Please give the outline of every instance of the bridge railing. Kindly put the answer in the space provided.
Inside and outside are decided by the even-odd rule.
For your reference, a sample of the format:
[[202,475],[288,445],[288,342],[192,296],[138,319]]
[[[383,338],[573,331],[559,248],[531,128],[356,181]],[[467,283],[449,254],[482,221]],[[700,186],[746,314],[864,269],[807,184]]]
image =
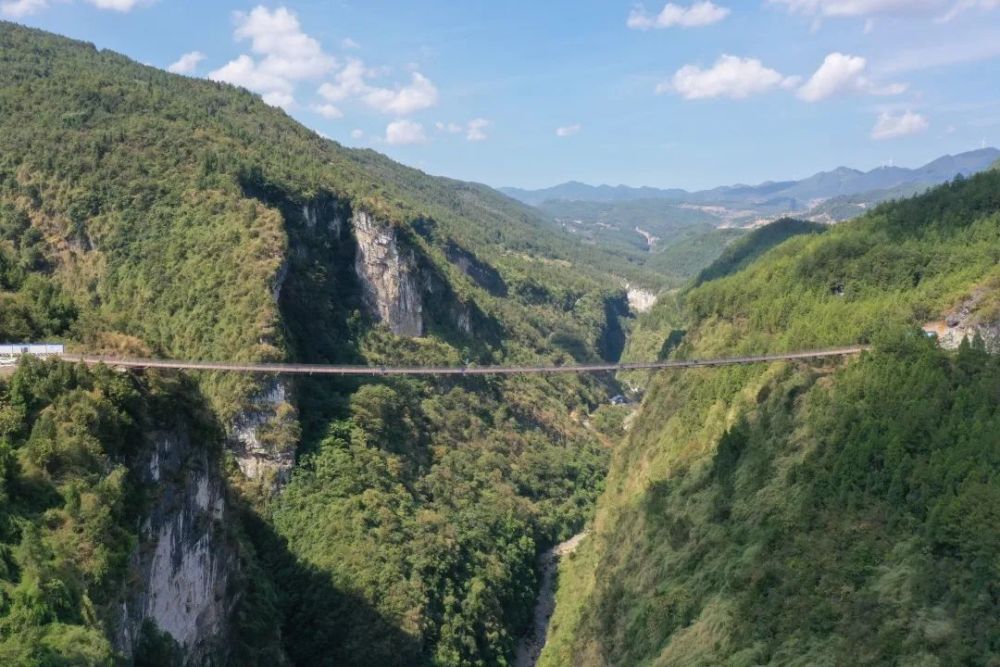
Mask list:
[[61,353],[60,358],[66,361],[91,365],[103,364],[121,368],[138,368],[219,371],[244,373],[371,376],[386,375],[497,375],[532,374],[584,373],[705,367],[791,360],[800,360],[853,355],[868,350],[868,345],[739,357],[646,362],[554,365],[426,367],[405,367],[280,363],[226,362],[123,358]]

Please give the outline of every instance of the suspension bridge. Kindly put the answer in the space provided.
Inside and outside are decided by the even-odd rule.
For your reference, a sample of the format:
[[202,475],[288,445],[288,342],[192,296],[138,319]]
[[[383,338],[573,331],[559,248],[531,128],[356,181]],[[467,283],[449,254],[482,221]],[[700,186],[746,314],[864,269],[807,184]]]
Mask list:
[[758,355],[642,362],[543,365],[389,366],[248,362],[189,361],[181,360],[130,358],[58,352],[34,355],[59,359],[66,362],[106,366],[125,369],[162,369],[230,372],[256,374],[297,375],[370,376],[473,376],[539,374],[576,374],[648,370],[683,369],[842,357],[857,355],[870,349],[866,344],[853,346]]

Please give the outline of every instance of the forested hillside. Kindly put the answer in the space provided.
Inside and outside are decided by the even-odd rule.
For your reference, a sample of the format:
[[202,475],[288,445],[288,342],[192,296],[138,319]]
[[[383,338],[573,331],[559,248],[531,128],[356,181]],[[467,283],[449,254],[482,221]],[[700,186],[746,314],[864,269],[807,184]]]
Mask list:
[[[610,378],[535,378],[373,381],[257,378],[202,374],[167,391],[171,378],[143,379],[43,365],[18,371],[3,394],[4,522],[0,532],[0,643],[4,664],[105,664],[153,654],[170,661],[240,664],[504,664],[531,612],[537,552],[581,528],[601,487],[610,444],[584,418],[617,389]],[[627,306],[620,280],[649,277],[614,253],[586,247],[547,228],[532,210],[480,185],[430,177],[370,151],[349,150],[317,136],[245,90],[165,73],[79,42],[0,22],[0,337],[13,340],[57,339],[79,350],[201,359],[335,361],[445,364],[615,358],[621,351]],[[161,408],[163,392],[189,407],[190,419]]]
[[1000,519],[1000,361],[986,352],[980,334],[954,352],[942,351],[918,326],[958,311],[986,338],[1000,328],[1000,173],[990,172],[946,185],[915,199],[884,205],[857,221],[785,241],[746,266],[683,292],[657,312],[666,353],[680,357],[801,348],[859,342],[873,343],[874,351],[849,363],[724,368],[655,376],[622,446],[616,452],[590,537],[561,569],[556,611],[541,664],[550,665],[903,665],[994,664],[1000,657],[1000,547],[995,526]]

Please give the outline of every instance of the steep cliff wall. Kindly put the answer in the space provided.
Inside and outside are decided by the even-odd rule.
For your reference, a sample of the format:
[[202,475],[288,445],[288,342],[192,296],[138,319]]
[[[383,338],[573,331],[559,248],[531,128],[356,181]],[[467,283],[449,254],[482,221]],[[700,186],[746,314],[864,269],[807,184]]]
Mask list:
[[151,433],[148,437],[149,453],[144,466],[139,468],[140,480],[151,489],[150,507],[139,531],[139,544],[132,556],[130,586],[121,608],[121,620],[114,639],[117,648],[128,657],[133,654],[141,640],[144,624],[151,621],[160,632],[166,633],[181,647],[191,664],[200,664],[223,651],[227,628],[227,618],[232,602],[227,595],[227,586],[236,558],[225,538],[223,525],[227,518],[223,481],[215,453],[203,443],[194,442],[184,426],[180,425],[174,430]]
[[351,223],[357,245],[356,271],[364,290],[364,298],[373,316],[383,322],[397,335],[419,337],[424,333],[423,305],[415,257],[412,251],[400,245],[396,228],[388,224],[379,222],[371,215],[363,211],[356,211],[352,217]]
[[452,240],[445,245],[445,256],[478,286],[495,296],[506,297],[508,293],[508,288],[501,274],[493,267],[480,259],[472,252],[460,246]]
[[298,433],[296,410],[290,396],[291,386],[287,379],[275,378],[264,383],[260,391],[251,401],[248,407],[237,415],[231,427],[228,440],[241,472],[249,479],[270,482],[278,486],[286,481],[294,462]]

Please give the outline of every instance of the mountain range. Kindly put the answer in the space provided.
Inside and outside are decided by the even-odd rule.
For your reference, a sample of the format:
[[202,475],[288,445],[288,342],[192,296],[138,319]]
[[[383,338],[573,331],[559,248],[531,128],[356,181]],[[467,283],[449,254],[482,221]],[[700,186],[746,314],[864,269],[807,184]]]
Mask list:
[[[82,42],[0,21],[0,341],[55,341],[74,351],[121,357],[421,366],[564,366],[576,362],[704,359],[863,344],[868,351],[854,358],[615,373],[348,377],[118,369],[25,357],[0,378],[0,664],[28,667],[143,665],[464,667],[468,665],[1000,665],[1000,286],[1000,171],[958,179],[835,226],[790,220],[747,229],[722,229],[712,206],[662,199],[551,202],[535,209],[482,185],[427,175],[370,150],[353,150],[323,138],[246,89],[165,72]],[[713,196],[796,200],[850,185],[903,193],[894,171],[870,177],[836,170],[810,183],[774,183]],[[925,168],[920,178],[946,179],[981,162],[961,155]],[[631,299],[637,287],[672,287]]]
[[672,188],[637,187],[600,185],[594,186],[574,181],[535,191],[508,187],[499,189],[509,196],[534,206],[553,201],[581,201],[605,203],[655,199],[678,203],[736,206],[765,211],[805,211],[827,199],[864,193],[889,190],[903,186],[931,186],[947,181],[958,175],[967,176],[986,169],[1000,158],[1000,150],[991,147],[938,158],[918,168],[883,166],[867,171],[844,167],[818,173],[800,180],[770,181],[755,185],[738,184],[697,191]]

